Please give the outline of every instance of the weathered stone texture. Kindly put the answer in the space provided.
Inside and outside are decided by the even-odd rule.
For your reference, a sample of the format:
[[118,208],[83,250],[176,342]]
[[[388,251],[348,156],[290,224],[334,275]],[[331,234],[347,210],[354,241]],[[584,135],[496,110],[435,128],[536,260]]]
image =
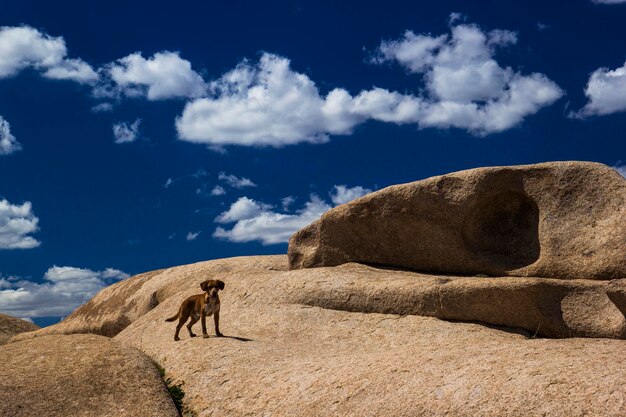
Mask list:
[[444,274],[548,277],[574,279],[611,279],[626,278],[626,180],[614,170],[602,164],[586,162],[554,162],[532,165],[473,169],[386,188],[330,210],[317,221],[293,235],[289,245],[289,260],[291,269],[338,265],[349,262],[391,266],[425,272]]
[[137,350],[101,336],[93,335],[53,335],[0,346],[0,416],[23,417],[43,416],[58,417],[78,416],[85,417],[117,417],[121,416],[152,417],[177,417],[178,413],[161,378],[157,369],[149,357]]

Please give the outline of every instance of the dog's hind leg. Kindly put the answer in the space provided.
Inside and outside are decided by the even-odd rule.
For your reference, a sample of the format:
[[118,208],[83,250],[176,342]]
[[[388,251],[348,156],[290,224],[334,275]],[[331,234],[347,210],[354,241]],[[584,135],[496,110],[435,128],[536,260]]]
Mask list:
[[[175,336],[174,340],[177,341],[179,341],[180,340],[179,335],[179,333],[182,327],[189,317],[188,315],[183,314],[179,316],[181,317],[180,318],[176,328]],[[192,318],[192,324],[193,322],[193,316]]]
[[196,333],[195,335],[192,331],[192,327],[199,319],[199,317],[197,316],[192,315],[191,318],[191,320],[187,326],[187,328],[189,332],[190,337],[196,337]]
[[179,320],[179,322],[176,328],[175,336],[174,339],[175,341],[179,341],[180,340],[179,335],[180,330],[182,327],[185,321]]

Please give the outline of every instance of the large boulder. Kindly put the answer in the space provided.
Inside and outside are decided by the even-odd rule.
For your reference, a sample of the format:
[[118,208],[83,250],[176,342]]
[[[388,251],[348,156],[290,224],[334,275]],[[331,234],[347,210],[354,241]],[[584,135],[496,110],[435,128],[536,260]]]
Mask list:
[[16,318],[0,313],[0,345],[6,344],[13,336],[20,333],[33,331],[39,329],[39,326],[36,325],[27,321]]
[[626,277],[626,180],[614,170],[602,164],[586,162],[554,162],[525,166],[479,168],[389,187],[328,211],[317,221],[293,235],[289,244],[289,260],[291,269],[338,265],[351,262],[391,266],[425,272],[444,274],[547,277],[577,279],[614,279]]
[[90,335],[74,335],[68,336],[54,335],[0,346],[0,415],[13,417],[58,416],[112,417],[116,416],[175,417],[179,415],[154,363],[146,355],[131,347],[123,345],[102,336]]

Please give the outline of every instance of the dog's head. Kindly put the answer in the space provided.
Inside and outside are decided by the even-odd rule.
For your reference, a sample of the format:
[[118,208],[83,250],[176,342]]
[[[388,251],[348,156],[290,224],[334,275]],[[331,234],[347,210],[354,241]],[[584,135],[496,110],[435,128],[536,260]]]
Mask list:
[[212,297],[216,297],[218,293],[219,290],[224,290],[225,286],[224,282],[220,280],[206,280],[200,284],[201,289],[206,292]]

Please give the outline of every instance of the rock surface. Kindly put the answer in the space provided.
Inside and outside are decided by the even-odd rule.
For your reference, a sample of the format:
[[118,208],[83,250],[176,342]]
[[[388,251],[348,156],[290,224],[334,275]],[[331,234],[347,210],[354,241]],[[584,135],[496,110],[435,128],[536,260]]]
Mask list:
[[555,338],[580,337],[600,337],[626,339],[626,279],[608,281],[586,280],[563,280],[543,278],[509,277],[484,278],[480,277],[436,276],[417,273],[380,269],[351,263],[335,267],[309,269],[292,271],[282,285],[289,288],[284,297],[288,302],[344,311],[429,316],[455,321],[480,322],[492,325],[523,329],[534,335]]
[[[185,389],[184,404],[200,417],[214,415],[411,415],[452,416],[500,415],[543,416],[626,415],[626,341],[605,339],[534,339],[536,319],[542,321],[538,331],[579,332],[604,328],[618,336],[624,319],[616,305],[624,302],[624,281],[558,280],[549,279],[444,277],[351,264],[335,267],[288,271],[285,255],[217,260],[168,269],[155,274],[134,293],[134,300],[149,299],[155,291],[160,302],[117,334],[112,340],[137,347],[166,369],[167,373]],[[163,321],[175,312],[184,298],[199,291],[198,284],[209,276],[224,281],[220,327],[226,338],[213,337],[212,321],[208,320],[209,339],[191,338],[184,331],[180,342],[173,342],[175,324]],[[527,326],[527,330],[494,328],[472,323],[454,323],[414,314],[443,315],[454,320],[483,320],[494,325]],[[99,328],[83,316],[80,322],[55,325],[57,331],[81,330],[79,323]],[[132,279],[116,284],[115,294],[128,293]],[[46,329],[16,336],[13,340],[43,333]]]
[[13,336],[20,333],[33,331],[39,329],[39,326],[29,322],[0,313],[0,345],[6,344],[9,340]]
[[102,336],[90,335],[74,335],[68,336],[54,335],[16,343],[11,343],[0,347],[0,415],[13,417],[54,416],[65,417],[69,416],[102,417],[114,416],[177,417],[178,413],[154,364],[146,355],[129,346],[125,346]]
[[614,170],[602,164],[586,162],[554,162],[524,166],[481,168],[449,174],[407,184],[392,186],[330,210],[317,221],[293,235],[289,245],[289,260],[291,269],[338,265],[349,262],[384,265],[432,273],[472,275],[552,277],[574,279],[613,279],[626,278],[626,180]]

